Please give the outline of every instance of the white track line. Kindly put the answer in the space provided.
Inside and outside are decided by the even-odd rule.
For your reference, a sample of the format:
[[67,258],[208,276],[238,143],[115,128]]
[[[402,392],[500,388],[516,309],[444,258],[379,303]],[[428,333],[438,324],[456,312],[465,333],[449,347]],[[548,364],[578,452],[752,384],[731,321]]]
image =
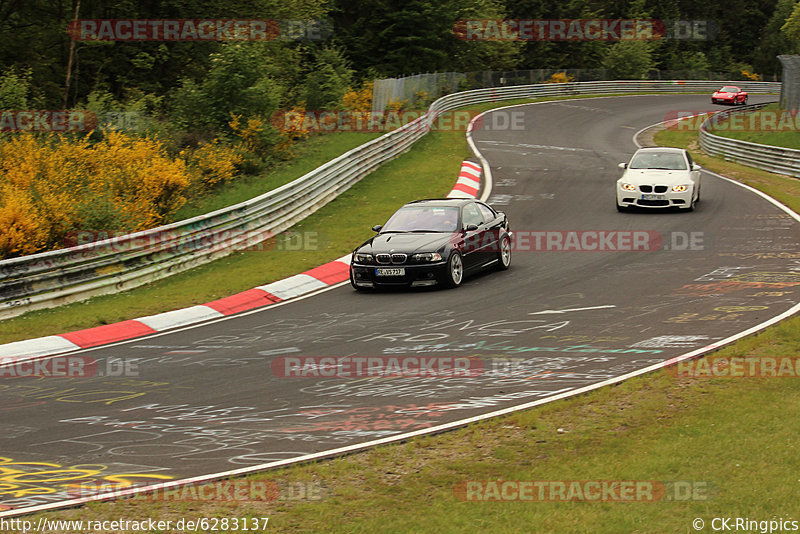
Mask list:
[[[0,512],[0,517],[28,514],[84,504],[89,502],[115,499],[156,490],[188,484],[195,484],[282,467],[297,463],[351,453],[371,447],[407,440],[411,438],[455,429],[476,422],[508,414],[585,393],[635,377],[655,371],[682,361],[698,357],[779,322],[800,311],[800,303],[788,310],[757,325],[717,342],[656,364],[590,385],[579,388],[565,388],[548,397],[476,416],[428,428],[371,441],[283,460],[207,475],[173,481],[157,485],[112,493],[106,496],[94,496],[4,512]],[[774,199],[753,188],[714,173],[709,173],[737,184],[765,198],[800,222],[800,216]],[[343,282],[311,294],[287,302],[295,302],[349,282]],[[528,105],[548,102],[536,102]]]

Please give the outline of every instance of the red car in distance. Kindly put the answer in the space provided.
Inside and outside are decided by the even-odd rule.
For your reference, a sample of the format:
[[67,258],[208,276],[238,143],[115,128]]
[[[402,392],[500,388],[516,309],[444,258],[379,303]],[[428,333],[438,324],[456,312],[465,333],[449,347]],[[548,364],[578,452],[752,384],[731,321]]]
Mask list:
[[726,103],[734,105],[739,104],[745,105],[747,102],[748,94],[736,86],[725,86],[712,94],[711,101],[714,104],[721,104]]

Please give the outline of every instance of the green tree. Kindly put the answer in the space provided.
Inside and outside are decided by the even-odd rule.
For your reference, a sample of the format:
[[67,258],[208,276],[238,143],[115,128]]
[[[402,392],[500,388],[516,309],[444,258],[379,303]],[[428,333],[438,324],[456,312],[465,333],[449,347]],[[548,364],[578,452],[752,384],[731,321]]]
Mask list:
[[227,131],[227,124],[233,115],[267,118],[279,108],[285,88],[277,83],[261,68],[264,61],[264,55],[269,55],[270,43],[226,43],[220,47],[220,51],[213,54],[210,59],[211,67],[202,81],[198,83],[191,79],[185,79],[171,99],[171,117],[178,125],[195,130],[210,130],[210,136]]
[[767,25],[763,29],[761,39],[753,54],[753,66],[756,71],[763,74],[780,74],[782,70],[780,63],[777,59],[777,55],[796,53],[800,47],[800,40],[793,42],[789,35],[782,29],[791,15],[795,4],[795,0],[778,0],[775,10]]
[[[592,41],[563,42],[531,40],[523,43],[520,62],[517,68],[534,69],[557,69],[574,68],[595,69],[600,68],[607,43]],[[506,0],[508,18],[515,19],[581,19],[610,18],[605,10],[607,6],[601,4],[589,3],[579,0]],[[614,16],[619,19],[621,13]]]
[[[789,3],[794,5],[786,18],[784,24],[779,28],[784,36],[791,41],[792,45],[796,47],[800,44],[800,3],[794,3],[790,1]],[[781,12],[781,14],[785,13],[787,10],[785,5],[784,8]]]
[[[521,60],[521,52],[525,43],[517,41],[464,41],[454,42],[452,48],[448,52],[455,67],[446,70],[472,71],[489,70],[512,70],[518,67]],[[470,2],[465,2],[456,4],[457,11],[455,15],[456,20],[473,20],[477,19],[500,20],[508,18],[505,5],[494,0],[474,0]]]
[[688,71],[692,73],[704,73],[710,70],[710,62],[703,52],[698,51],[698,52],[684,54],[673,64],[672,68],[676,70],[681,70]]
[[467,41],[458,38],[454,32],[457,21],[468,19],[505,19],[505,8],[500,0],[443,0],[435,2],[427,0],[333,0],[334,7],[331,13],[336,29],[336,39],[344,48],[352,64],[357,65],[360,71],[372,70],[382,76],[394,76],[430,72],[500,69],[511,69],[518,63],[518,44],[509,42]]
[[644,78],[653,66],[653,62],[651,55],[650,44],[643,41],[620,41],[609,47],[603,60],[603,66],[610,71],[612,77],[618,79],[639,79]]
[[348,62],[340,49],[333,47],[323,47],[316,52],[312,67],[305,80],[302,93],[308,109],[327,109],[341,105],[342,98],[352,82],[353,71],[349,66]]
[[4,72],[0,80],[0,110],[20,110],[28,108],[29,96],[31,90],[32,76],[30,70],[23,70],[20,72],[13,67]]

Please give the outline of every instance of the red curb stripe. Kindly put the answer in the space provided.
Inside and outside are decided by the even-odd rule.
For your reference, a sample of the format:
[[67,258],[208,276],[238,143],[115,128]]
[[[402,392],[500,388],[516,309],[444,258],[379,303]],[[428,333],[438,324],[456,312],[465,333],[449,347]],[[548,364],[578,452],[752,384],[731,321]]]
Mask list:
[[225,315],[231,315],[240,312],[272,304],[283,300],[278,297],[258,288],[254,288],[249,290],[203,304]]
[[474,187],[464,184],[458,183],[453,188],[454,192],[456,190],[464,192],[473,196],[476,196],[478,189]]
[[349,265],[343,262],[336,261],[320,266],[302,273],[311,276],[329,285],[332,285],[349,279]]
[[62,334],[59,336],[69,341],[82,348],[86,348],[95,346],[133,338],[157,332],[155,330],[135,319],[120,322]]
[[[156,333],[158,332],[136,319],[62,334],[58,336],[81,348],[88,348]],[[209,308],[224,315],[231,315],[239,312],[271,305],[284,300],[259,288],[249,290],[204,304]],[[333,285],[349,279],[349,265],[345,262],[335,260],[324,265],[309,270],[304,273],[328,285]],[[481,168],[473,162],[463,161],[461,177],[477,185],[471,186],[464,183],[456,183],[451,191],[461,191],[476,198],[482,180],[462,171],[466,167],[480,172]]]

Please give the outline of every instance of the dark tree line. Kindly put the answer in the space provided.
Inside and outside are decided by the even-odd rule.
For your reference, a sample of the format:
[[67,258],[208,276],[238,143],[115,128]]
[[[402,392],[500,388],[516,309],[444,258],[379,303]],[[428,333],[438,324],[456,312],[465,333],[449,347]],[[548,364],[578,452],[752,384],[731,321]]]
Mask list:
[[[107,107],[135,101],[137,106],[170,114],[207,110],[212,116],[199,120],[183,117],[188,126],[205,127],[225,120],[230,111],[245,109],[262,97],[269,101],[267,108],[291,106],[303,101],[319,106],[333,105],[347,87],[373,78],[425,72],[532,69],[609,68],[617,76],[639,76],[642,69],[713,71],[737,74],[744,70],[770,76],[781,72],[775,55],[798,51],[798,37],[784,28],[796,5],[795,0],[726,0],[722,2],[690,2],[683,0],[229,0],[0,0],[0,109],[21,104],[51,109],[62,105],[71,42],[66,30],[78,2],[80,19],[197,19],[204,18],[298,20],[325,19],[334,26],[329,38],[322,40],[284,40],[262,43],[198,42],[75,42],[68,108],[87,104]],[[460,19],[611,19],[710,20],[718,31],[711,40],[665,40],[621,45],[612,42],[464,41],[452,31]],[[240,92],[226,108],[233,90]]]

